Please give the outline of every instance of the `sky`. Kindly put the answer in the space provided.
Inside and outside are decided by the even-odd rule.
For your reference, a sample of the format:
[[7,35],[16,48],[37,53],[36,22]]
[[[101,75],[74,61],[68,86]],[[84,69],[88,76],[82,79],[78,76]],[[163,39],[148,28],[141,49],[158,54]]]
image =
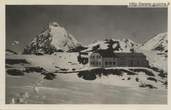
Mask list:
[[[127,38],[132,40],[138,43],[143,43],[147,41],[155,35],[163,32],[167,32],[167,8],[127,8],[127,6],[98,6],[92,5],[87,6],[61,5],[7,5],[6,8],[6,48],[11,49],[17,52],[21,52],[28,43],[46,27],[49,22],[56,21],[75,37],[78,41],[85,45],[87,45],[95,41],[99,40],[103,40],[106,38],[111,38],[118,39]],[[15,45],[12,45],[14,41],[19,41],[19,44]]]

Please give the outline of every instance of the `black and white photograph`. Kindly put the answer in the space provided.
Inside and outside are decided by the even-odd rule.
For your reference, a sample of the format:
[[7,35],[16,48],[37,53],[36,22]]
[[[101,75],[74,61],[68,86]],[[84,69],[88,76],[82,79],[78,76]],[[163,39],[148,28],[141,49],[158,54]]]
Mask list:
[[126,5],[5,5],[5,24],[6,28],[5,37],[6,41],[5,48],[5,103],[8,104],[115,104],[168,104],[168,20],[168,7],[148,8],[131,8]]

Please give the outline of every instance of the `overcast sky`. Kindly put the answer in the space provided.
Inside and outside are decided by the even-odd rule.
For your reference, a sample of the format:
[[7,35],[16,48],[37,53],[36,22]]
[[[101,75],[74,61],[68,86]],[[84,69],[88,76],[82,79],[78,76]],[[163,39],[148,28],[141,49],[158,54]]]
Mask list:
[[[136,42],[141,43],[145,42],[156,34],[163,32],[167,32],[167,9],[160,9],[156,8],[150,9],[151,8],[144,9],[132,8],[128,8],[125,6],[34,6],[13,6],[8,6],[6,8],[6,47],[13,50],[17,51],[22,51],[25,46],[38,34],[42,31],[42,30],[49,22],[56,21],[72,34],[79,41],[85,45],[91,43],[95,40],[102,40],[106,38],[127,38],[131,39]],[[20,42],[18,45],[13,46],[11,43],[16,40]]]

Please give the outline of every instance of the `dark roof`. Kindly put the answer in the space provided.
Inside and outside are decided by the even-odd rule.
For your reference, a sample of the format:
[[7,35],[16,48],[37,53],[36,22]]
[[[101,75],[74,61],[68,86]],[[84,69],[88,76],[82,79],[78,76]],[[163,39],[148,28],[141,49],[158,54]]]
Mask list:
[[103,57],[109,58],[110,57],[147,57],[142,53],[133,53],[127,52],[123,52],[117,53],[119,52],[115,53],[113,51],[105,50],[97,50],[99,51],[95,51],[94,53],[98,53]]
[[142,53],[132,53],[125,52],[121,53],[115,53],[116,56],[121,57],[129,56],[130,57],[144,57],[146,56]]
[[95,51],[95,53],[99,53],[102,57],[116,57],[113,51],[105,50],[97,50],[99,51]]

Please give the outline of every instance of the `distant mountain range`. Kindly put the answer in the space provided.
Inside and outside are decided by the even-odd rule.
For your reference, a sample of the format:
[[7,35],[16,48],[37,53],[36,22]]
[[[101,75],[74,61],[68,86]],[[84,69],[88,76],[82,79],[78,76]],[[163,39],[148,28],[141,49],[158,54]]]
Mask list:
[[97,41],[87,46],[83,46],[79,41],[77,41],[75,37],[68,32],[65,28],[61,26],[56,22],[51,22],[53,23],[49,23],[47,29],[46,29],[41,33],[34,38],[24,49],[23,54],[52,54],[56,52],[77,52],[81,51],[84,52],[88,52],[95,51],[101,49],[110,49],[116,52],[128,52],[140,50],[153,51],[157,51],[166,53],[167,51],[167,33],[161,33],[156,35],[151,39],[145,43],[143,44],[139,44],[129,39],[123,38],[125,39],[106,39],[102,41]]
[[[149,40],[143,44],[139,44],[129,39],[123,38],[125,39],[105,39],[101,41],[97,41],[90,44],[86,46],[83,46],[80,42],[76,40],[76,38],[69,33],[65,28],[61,26],[56,22],[51,22],[53,23],[49,23],[47,28],[42,32],[35,37],[24,49],[23,54],[32,54],[39,55],[50,54],[54,54],[57,52],[91,52],[99,50],[109,50],[115,52],[140,52],[145,54],[149,63],[152,67],[156,67],[160,69],[161,70],[167,71],[167,66],[168,46],[168,41],[167,37],[168,37],[167,33],[160,33],[155,35]],[[7,49],[6,51],[6,55],[8,55],[17,54],[17,53],[11,50]]]

